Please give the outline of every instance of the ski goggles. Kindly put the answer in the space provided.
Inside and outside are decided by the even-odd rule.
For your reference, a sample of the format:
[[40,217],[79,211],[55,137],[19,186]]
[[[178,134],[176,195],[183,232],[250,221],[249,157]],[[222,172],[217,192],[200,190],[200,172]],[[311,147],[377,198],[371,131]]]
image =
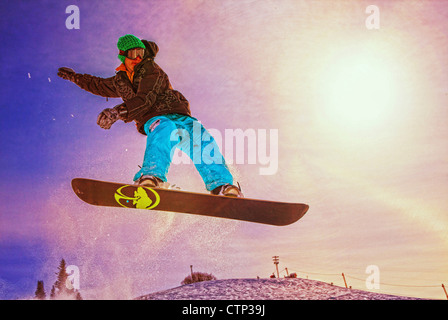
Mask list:
[[141,59],[142,58],[143,58],[145,51],[145,49],[141,48],[135,48],[124,51],[121,50],[120,49],[119,54],[128,58],[132,60],[135,60],[139,55]]

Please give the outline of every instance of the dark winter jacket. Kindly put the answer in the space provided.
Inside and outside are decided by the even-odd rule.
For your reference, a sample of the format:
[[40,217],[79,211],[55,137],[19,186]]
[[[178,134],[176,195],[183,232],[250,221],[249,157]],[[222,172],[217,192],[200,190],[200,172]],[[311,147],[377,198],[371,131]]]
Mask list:
[[135,121],[137,128],[140,133],[145,134],[143,127],[148,120],[155,116],[166,114],[175,113],[187,115],[191,115],[189,103],[181,93],[173,89],[167,75],[154,61],[154,59],[158,51],[158,47],[154,42],[142,40],[147,49],[145,55],[140,63],[135,66],[133,79],[132,83],[125,71],[118,71],[115,76],[108,78],[101,78],[86,74],[76,74],[74,81],[79,87],[92,93],[98,95],[105,97],[122,98],[124,102],[123,105],[127,111],[124,121],[127,122]]

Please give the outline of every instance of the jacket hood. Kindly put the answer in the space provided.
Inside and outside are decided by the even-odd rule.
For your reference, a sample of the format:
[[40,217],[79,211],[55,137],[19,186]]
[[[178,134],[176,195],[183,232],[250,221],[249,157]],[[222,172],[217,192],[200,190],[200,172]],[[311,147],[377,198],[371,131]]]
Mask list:
[[151,41],[145,40],[141,40],[145,46],[147,50],[145,51],[147,51],[144,58],[148,57],[152,59],[154,59],[156,56],[159,50],[159,49],[156,43]]

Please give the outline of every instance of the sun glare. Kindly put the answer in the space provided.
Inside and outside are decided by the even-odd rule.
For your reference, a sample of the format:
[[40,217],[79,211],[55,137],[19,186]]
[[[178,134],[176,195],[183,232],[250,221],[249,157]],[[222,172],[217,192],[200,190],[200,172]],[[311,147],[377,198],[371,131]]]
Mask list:
[[390,118],[394,107],[393,102],[394,85],[392,72],[387,68],[387,64],[383,63],[380,59],[374,56],[362,54],[357,55],[353,55],[333,60],[332,64],[326,71],[324,84],[325,88],[322,88],[323,99],[321,108],[326,123],[336,125],[341,129],[348,131],[355,131],[376,130],[387,124]]

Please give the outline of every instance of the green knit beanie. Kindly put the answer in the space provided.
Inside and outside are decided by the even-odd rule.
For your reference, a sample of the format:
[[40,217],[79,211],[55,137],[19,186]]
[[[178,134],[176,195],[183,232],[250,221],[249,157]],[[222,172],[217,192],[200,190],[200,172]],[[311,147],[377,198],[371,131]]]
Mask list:
[[[145,50],[145,46],[142,41],[135,36],[131,34],[127,34],[119,38],[117,45],[118,49],[122,51],[126,51],[130,49],[137,48],[144,48]],[[121,62],[124,63],[126,57],[124,56],[119,54],[118,57]]]

